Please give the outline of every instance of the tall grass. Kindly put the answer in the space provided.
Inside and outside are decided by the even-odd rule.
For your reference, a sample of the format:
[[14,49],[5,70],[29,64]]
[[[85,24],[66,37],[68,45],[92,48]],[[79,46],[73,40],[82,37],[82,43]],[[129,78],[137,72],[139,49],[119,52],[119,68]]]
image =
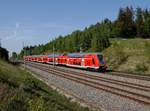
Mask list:
[[115,41],[107,52],[103,52],[106,54],[107,58],[107,63],[111,69],[116,70],[116,68],[125,62],[126,62],[126,61],[128,57],[128,56],[124,50],[124,46],[123,48],[121,44],[120,46],[120,42],[117,42]]
[[139,64],[137,64],[136,67],[135,71],[140,73],[144,73],[144,72],[148,71],[148,67],[143,63]]
[[53,90],[40,81],[36,79],[27,72],[20,69],[7,63],[0,61],[0,111],[87,111],[90,109],[81,107],[80,105],[74,102],[72,102],[64,96],[59,94],[54,90]]
[[108,48],[103,52],[106,57],[106,61],[109,69],[114,70],[129,72],[139,73],[144,72],[146,74],[150,74],[150,40],[144,39],[140,39],[141,38],[137,39],[113,39],[111,42],[111,46]]
[[145,53],[148,59],[148,63],[150,63],[150,42],[146,41],[145,43],[145,47],[144,50],[145,48]]

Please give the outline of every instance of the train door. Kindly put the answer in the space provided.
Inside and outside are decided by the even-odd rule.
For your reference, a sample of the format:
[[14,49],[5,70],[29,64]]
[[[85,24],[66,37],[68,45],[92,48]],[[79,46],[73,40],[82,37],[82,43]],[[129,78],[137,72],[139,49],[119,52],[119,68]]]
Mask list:
[[81,66],[84,66],[84,58],[82,58],[81,61]]
[[95,61],[93,56],[92,61],[92,65],[94,68],[95,65]]

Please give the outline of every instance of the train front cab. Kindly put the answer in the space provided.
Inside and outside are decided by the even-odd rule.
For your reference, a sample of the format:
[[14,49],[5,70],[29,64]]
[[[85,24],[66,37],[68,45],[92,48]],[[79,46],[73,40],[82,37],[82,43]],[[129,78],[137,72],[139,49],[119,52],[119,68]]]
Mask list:
[[95,70],[99,69],[99,62],[98,62],[96,54],[85,54],[84,59],[84,66],[89,70]]
[[106,61],[104,55],[100,54],[97,54],[97,58],[99,66],[99,69],[98,70],[102,72],[105,72],[107,68],[106,63]]
[[84,57],[84,63],[85,67],[89,70],[93,70],[100,71],[104,72],[106,69],[105,59],[104,58],[102,54],[96,53],[94,54],[86,54]]

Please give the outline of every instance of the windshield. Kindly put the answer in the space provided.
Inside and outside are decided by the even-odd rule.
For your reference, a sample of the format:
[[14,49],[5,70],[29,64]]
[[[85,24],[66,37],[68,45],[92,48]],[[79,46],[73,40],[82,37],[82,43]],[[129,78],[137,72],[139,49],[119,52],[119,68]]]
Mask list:
[[100,64],[104,64],[103,57],[102,55],[97,55],[97,56],[99,60]]

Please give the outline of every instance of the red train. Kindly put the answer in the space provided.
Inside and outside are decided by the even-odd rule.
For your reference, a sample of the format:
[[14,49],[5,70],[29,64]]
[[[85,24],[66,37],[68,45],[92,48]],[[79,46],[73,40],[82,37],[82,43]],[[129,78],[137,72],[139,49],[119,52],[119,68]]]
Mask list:
[[48,55],[39,55],[25,56],[24,59],[26,61],[31,61],[45,63],[60,65],[63,65],[71,67],[86,69],[103,70],[103,71],[106,70],[107,66],[106,65],[105,58],[102,54],[98,53],[71,53],[73,54],[62,55],[58,54],[52,55],[54,54]]

